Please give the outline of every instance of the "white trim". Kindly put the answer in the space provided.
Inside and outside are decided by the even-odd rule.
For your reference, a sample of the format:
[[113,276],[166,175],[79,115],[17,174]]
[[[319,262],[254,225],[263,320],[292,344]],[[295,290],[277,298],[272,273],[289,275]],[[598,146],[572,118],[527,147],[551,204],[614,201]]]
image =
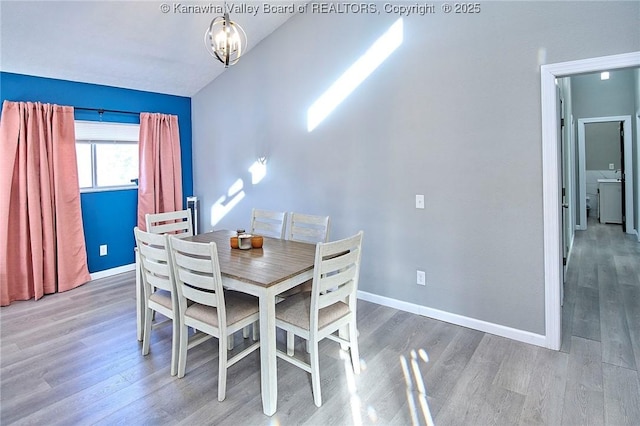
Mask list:
[[96,272],[90,274],[92,280],[113,276],[118,274],[135,270],[135,263],[125,265],[105,270]]
[[[580,197],[579,202],[579,215],[580,219],[579,224],[576,228],[579,230],[587,230],[586,198],[586,171],[581,171],[585,169],[586,159],[586,151],[584,148],[585,130],[585,126],[580,124],[581,120],[579,118],[577,127],[578,131],[578,167],[580,171],[578,176]],[[590,206],[594,206],[595,199]]]
[[134,184],[130,186],[114,186],[94,187],[80,188],[80,193],[82,194],[86,193],[101,192],[115,191],[132,190],[137,190],[139,186]]
[[359,299],[411,313],[424,316],[438,320],[461,326],[526,343],[535,345],[545,347],[545,336],[484,321],[427,307],[408,302],[377,295],[359,290],[357,293]]
[[[640,167],[640,109],[636,110],[636,145],[637,163],[639,169]],[[640,222],[640,177],[635,177],[638,184],[636,188],[636,212],[638,215]],[[640,223],[636,224],[637,229],[636,231],[638,242],[640,242]],[[637,79],[636,84],[640,85],[640,79]],[[635,72],[640,72],[639,70]],[[640,108],[639,104],[638,107]]]
[[578,144],[580,163],[578,166],[580,190],[580,229],[587,230],[586,201],[586,160],[585,137],[585,125],[589,123],[610,122],[623,121],[625,158],[624,164],[625,172],[625,205],[626,227],[626,233],[635,234],[634,208],[633,195],[635,184],[633,169],[633,135],[630,115],[624,116],[614,116],[604,117],[582,118],[578,120]]
[[555,78],[576,74],[601,71],[640,66],[640,51],[623,54],[547,65],[541,65],[542,134],[543,186],[543,238],[544,260],[545,300],[545,346],[551,349],[559,350],[561,343],[561,316],[560,293],[562,276],[560,220],[559,175],[559,159],[557,133],[556,89]]
[[569,202],[570,220],[572,228],[571,235],[572,244],[575,236],[575,231],[577,228],[577,221],[575,211],[576,210],[575,201],[577,190],[576,176],[574,172],[576,165],[577,147],[576,149],[575,120],[573,114],[571,114],[570,119],[569,135],[570,152],[570,156],[569,160],[570,164],[569,168],[570,172],[570,197]]

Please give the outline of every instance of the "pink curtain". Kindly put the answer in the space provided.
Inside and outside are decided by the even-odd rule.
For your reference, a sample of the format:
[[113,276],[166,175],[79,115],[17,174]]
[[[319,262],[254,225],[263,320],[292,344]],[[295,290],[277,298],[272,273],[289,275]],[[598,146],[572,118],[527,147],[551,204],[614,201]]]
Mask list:
[[145,215],[149,214],[183,210],[180,142],[177,116],[157,113],[140,113],[139,159],[138,208],[138,225],[140,229],[146,230]]
[[72,107],[37,103],[4,101],[0,129],[0,305],[5,306],[16,300],[39,299],[45,294],[68,290],[90,281],[88,270],[81,211],[75,147],[74,112]]

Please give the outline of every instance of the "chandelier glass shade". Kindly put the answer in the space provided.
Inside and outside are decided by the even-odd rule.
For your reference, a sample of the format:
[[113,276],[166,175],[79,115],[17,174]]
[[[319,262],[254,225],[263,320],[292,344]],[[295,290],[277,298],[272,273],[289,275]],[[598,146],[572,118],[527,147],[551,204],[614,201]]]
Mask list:
[[224,16],[214,18],[205,33],[205,44],[208,51],[227,67],[236,63],[245,51],[247,46],[247,37],[242,27],[229,19],[229,14],[225,12]]

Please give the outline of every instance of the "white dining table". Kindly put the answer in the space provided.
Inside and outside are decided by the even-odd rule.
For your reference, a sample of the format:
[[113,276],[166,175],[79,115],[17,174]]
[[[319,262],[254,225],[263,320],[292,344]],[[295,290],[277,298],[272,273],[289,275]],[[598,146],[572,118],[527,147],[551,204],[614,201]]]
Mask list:
[[[275,309],[277,295],[298,285],[312,279],[315,256],[315,244],[311,244],[272,238],[264,237],[262,248],[254,248],[246,250],[234,249],[230,247],[230,237],[236,235],[235,231],[220,230],[201,234],[184,239],[188,241],[208,243],[212,241],[216,243],[224,288],[253,295],[259,298],[261,391],[264,413],[269,416],[273,415],[277,408],[277,371]],[[143,299],[139,282],[139,272],[137,272],[138,322],[138,340],[142,338],[141,316]]]

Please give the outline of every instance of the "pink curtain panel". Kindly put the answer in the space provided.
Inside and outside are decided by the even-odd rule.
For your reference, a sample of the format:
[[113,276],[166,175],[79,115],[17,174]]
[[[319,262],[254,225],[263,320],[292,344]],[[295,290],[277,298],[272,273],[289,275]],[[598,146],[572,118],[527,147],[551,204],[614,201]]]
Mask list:
[[0,305],[5,306],[16,300],[39,299],[45,294],[72,289],[91,280],[88,269],[81,212],[75,146],[73,107],[37,103],[4,101],[0,129]]
[[140,113],[139,159],[140,163],[139,172],[138,201],[138,227],[146,231],[145,214],[150,214],[183,210],[182,193],[181,158],[178,120],[177,116],[157,113]]

